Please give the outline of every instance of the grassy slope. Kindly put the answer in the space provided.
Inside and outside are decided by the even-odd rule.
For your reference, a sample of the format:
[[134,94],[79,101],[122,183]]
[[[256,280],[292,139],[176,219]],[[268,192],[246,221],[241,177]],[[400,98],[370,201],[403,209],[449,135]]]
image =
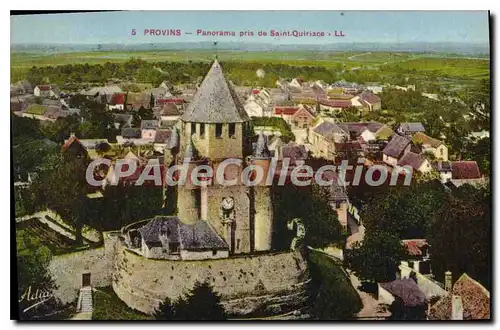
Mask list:
[[323,320],[345,320],[353,318],[362,308],[362,301],[347,276],[343,271],[340,265],[323,253],[316,251],[309,251],[309,262],[313,281],[318,292],[317,296],[313,302],[313,312],[318,319]]
[[92,319],[95,320],[153,320],[154,317],[144,314],[129,307],[122,301],[116,295],[111,287],[102,287],[97,289],[93,296],[94,303]]

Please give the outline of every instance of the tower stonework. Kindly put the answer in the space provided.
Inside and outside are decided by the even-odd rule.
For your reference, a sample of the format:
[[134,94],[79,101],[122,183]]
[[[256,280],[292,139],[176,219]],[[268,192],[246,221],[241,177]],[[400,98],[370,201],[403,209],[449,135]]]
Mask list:
[[[247,135],[250,125],[250,120],[231,85],[225,78],[221,67],[216,60],[204,79],[192,101],[182,116],[180,121],[178,164],[190,156],[197,156],[191,161],[187,175],[186,185],[179,186],[177,190],[177,210],[181,221],[190,223],[201,219],[210,223],[213,229],[226,241],[232,254],[271,250],[272,214],[270,188],[265,186],[253,187],[244,184],[241,179],[244,168],[250,164],[258,164],[267,170],[269,166],[269,158],[255,157],[247,153],[251,138]],[[205,164],[212,168],[214,177],[202,191],[201,187],[191,184],[190,178],[193,165]],[[224,164],[223,176],[225,180],[235,182],[229,185],[220,184],[215,177],[219,168],[227,158],[237,160],[240,164]],[[247,156],[251,157],[248,165]]]

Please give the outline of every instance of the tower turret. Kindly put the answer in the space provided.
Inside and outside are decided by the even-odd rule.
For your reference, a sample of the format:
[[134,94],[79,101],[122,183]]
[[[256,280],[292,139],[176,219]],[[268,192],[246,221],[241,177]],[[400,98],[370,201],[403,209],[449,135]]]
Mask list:
[[[254,251],[267,251],[271,249],[272,236],[273,230],[273,215],[271,195],[272,176],[273,176],[271,165],[271,154],[268,148],[268,143],[267,136],[260,132],[252,157],[250,157],[250,163],[255,166],[261,169],[263,177],[255,186],[251,188],[251,195],[253,200],[254,210],[253,214],[254,234]],[[270,175],[270,180],[267,179]]]

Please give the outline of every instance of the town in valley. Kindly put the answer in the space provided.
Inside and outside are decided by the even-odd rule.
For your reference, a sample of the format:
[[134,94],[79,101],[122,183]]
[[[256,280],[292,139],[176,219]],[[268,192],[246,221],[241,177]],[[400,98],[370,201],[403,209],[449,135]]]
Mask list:
[[[449,51],[377,50],[309,50],[302,44],[295,50],[233,50],[220,39],[202,50],[181,45],[179,50],[165,49],[153,42],[141,50],[114,49],[103,42],[86,49],[63,50],[64,46],[12,46],[10,105],[14,206],[11,225],[16,234],[18,319],[29,320],[490,320],[491,275],[491,213],[490,66],[489,53],[466,54]],[[348,39],[349,29],[329,31]],[[181,165],[188,179],[178,185]]]

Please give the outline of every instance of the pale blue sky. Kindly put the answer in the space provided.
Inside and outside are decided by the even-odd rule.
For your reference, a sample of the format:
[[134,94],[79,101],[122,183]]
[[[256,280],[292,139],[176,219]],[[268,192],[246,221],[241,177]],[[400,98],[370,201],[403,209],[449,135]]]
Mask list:
[[[268,11],[264,12],[248,11],[233,12],[169,11],[131,11],[125,12],[82,13],[39,15],[11,16],[11,43],[61,43],[84,44],[107,43],[155,43],[217,40],[222,41],[236,41],[307,44],[346,42],[448,42],[489,43],[488,12],[484,11],[345,11],[343,16],[340,11]],[[326,37],[321,38],[309,37],[303,38],[285,37],[281,38],[267,37],[239,37],[239,31],[251,30],[255,31],[271,29],[280,30],[342,31],[346,36],[342,38]],[[237,37],[196,37],[196,29],[225,30],[237,31]],[[144,29],[182,29],[181,37],[157,36],[142,36]],[[132,29],[137,29],[137,36],[131,36]],[[192,31],[192,35],[185,34]]]

